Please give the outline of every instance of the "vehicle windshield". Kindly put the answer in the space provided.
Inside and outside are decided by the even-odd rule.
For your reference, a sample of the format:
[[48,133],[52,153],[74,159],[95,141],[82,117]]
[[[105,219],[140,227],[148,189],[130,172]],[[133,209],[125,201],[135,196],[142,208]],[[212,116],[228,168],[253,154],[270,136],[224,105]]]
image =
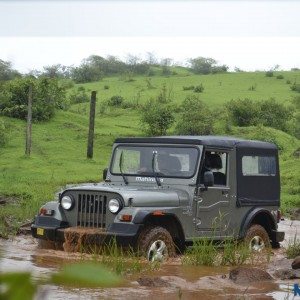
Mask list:
[[199,155],[199,151],[196,147],[191,147],[141,146],[126,146],[121,145],[115,149],[112,161],[111,169],[111,173],[115,175],[152,176],[154,175],[153,170],[152,162],[154,158],[154,170],[158,177],[173,177],[188,178],[192,177],[195,173],[196,168]]

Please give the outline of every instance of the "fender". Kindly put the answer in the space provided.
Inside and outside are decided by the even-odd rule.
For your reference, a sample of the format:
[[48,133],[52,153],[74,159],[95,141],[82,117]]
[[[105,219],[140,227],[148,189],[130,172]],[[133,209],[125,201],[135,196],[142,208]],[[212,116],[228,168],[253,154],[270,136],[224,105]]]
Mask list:
[[266,214],[271,222],[271,227],[273,227],[269,229],[273,230],[271,229],[276,229],[276,223],[272,215],[268,210],[256,207],[249,211],[248,213],[245,217],[242,223],[241,228],[239,234],[239,238],[244,238],[245,235],[247,230],[255,217],[260,214]]
[[140,210],[142,211],[138,211],[134,218],[132,222],[136,224],[145,224],[149,219],[153,217],[153,218],[172,219],[173,219],[176,225],[177,225],[178,233],[182,240],[183,243],[185,241],[185,237],[182,225],[180,221],[176,215],[172,213],[166,212],[161,212],[163,213],[162,215],[152,214],[156,211],[159,211],[157,210]]

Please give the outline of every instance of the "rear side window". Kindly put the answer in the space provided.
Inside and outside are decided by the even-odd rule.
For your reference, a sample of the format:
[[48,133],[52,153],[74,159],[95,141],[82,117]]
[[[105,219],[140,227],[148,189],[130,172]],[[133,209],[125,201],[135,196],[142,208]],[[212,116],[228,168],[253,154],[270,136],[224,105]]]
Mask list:
[[276,160],[275,156],[243,156],[242,159],[242,172],[243,176],[275,176],[276,174]]

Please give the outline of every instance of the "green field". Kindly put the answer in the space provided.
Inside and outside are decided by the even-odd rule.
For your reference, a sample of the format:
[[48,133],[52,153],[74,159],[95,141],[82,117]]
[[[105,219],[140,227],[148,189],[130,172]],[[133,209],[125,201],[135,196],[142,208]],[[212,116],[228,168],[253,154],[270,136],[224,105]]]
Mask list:
[[[131,108],[109,108],[103,113],[101,107],[106,99],[114,95],[122,95],[126,101],[140,104],[159,93],[161,87],[165,84],[175,104],[180,104],[184,98],[193,92],[183,90],[183,86],[198,85],[202,83],[205,89],[199,96],[204,102],[215,108],[232,99],[243,99],[247,97],[256,100],[263,100],[273,98],[288,105],[290,101],[297,93],[292,91],[286,81],[295,82],[300,82],[300,72],[276,72],[274,77],[268,78],[263,72],[249,73],[231,73],[211,75],[192,75],[186,68],[176,68],[177,75],[166,77],[159,76],[147,77],[135,77],[130,82],[118,77],[106,78],[99,82],[78,85],[74,87],[83,86],[88,90],[96,90],[98,94],[94,150],[94,160],[86,160],[89,103],[73,105],[68,111],[58,111],[55,117],[49,122],[33,124],[33,139],[32,154],[30,158],[24,157],[25,133],[26,122],[1,116],[9,130],[9,142],[4,148],[0,148],[0,194],[7,199],[6,205],[0,205],[0,236],[16,230],[18,226],[27,220],[31,220],[41,204],[48,200],[52,199],[55,192],[68,183],[87,182],[98,182],[102,177],[102,169],[108,165],[112,143],[116,137],[143,135],[139,118],[139,111]],[[300,168],[299,159],[294,156],[295,151],[300,148],[300,141],[283,132],[269,128],[253,128],[232,128],[232,135],[256,139],[266,139],[276,142],[281,149],[282,197],[283,208],[286,212],[291,207],[300,206]],[[217,134],[224,134],[221,122],[217,127]],[[285,79],[276,79],[277,74],[282,74]],[[256,86],[254,91],[248,90],[252,86]],[[109,85],[109,89],[104,89],[105,85]],[[169,133],[172,134],[172,128]]]

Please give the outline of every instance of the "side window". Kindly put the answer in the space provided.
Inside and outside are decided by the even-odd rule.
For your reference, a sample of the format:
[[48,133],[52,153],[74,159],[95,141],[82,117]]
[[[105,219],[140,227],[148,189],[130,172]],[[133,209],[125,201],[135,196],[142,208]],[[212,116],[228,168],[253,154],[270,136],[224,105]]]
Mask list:
[[242,159],[242,172],[243,176],[275,176],[276,174],[276,160],[274,156],[243,156]]
[[227,184],[227,171],[228,153],[224,152],[214,151],[206,151],[205,154],[204,163],[201,172],[201,178],[200,182],[203,183],[203,178],[205,171],[209,171],[213,172],[214,178],[214,185],[219,186],[226,186]]

